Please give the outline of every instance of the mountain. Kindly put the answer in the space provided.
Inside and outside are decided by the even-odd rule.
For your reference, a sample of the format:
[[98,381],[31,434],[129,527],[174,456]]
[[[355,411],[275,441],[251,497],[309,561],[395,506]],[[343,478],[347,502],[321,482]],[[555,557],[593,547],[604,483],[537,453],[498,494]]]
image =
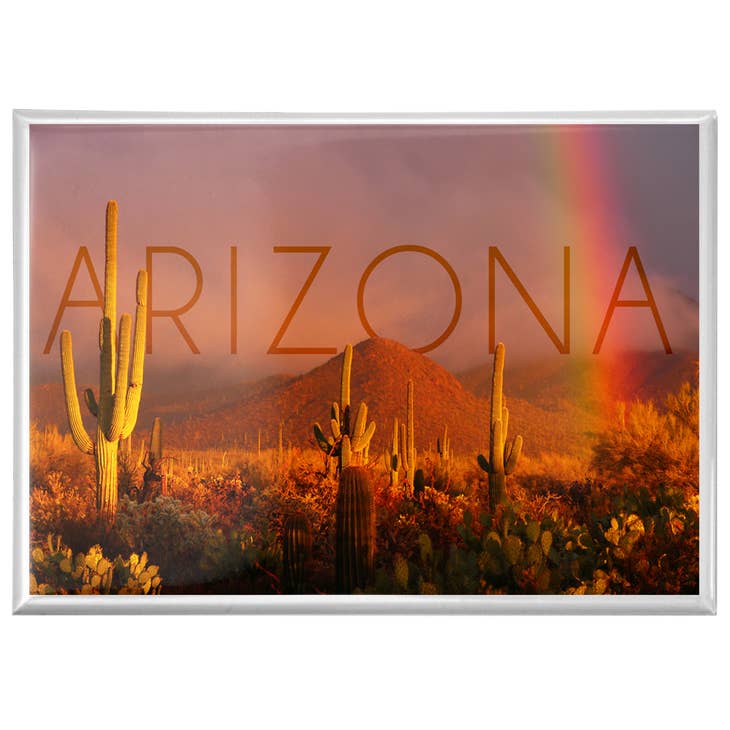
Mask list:
[[[369,407],[369,418],[378,424],[372,447],[377,454],[383,449],[392,432],[393,418],[404,419],[406,412],[406,389],[409,378],[414,380],[415,422],[417,449],[435,448],[436,441],[447,424],[455,453],[471,453],[488,448],[488,401],[467,390],[456,377],[426,356],[412,351],[399,343],[381,338],[372,338],[354,346],[351,385],[351,399],[355,409],[363,399]],[[283,423],[284,441],[300,445],[313,445],[312,424],[316,421],[327,427],[331,402],[338,397],[342,355],[338,355],[322,365],[301,376],[283,380],[274,386],[250,393],[234,403],[172,423],[165,431],[168,443],[187,448],[217,447],[234,444],[254,444],[261,428],[263,446],[270,447],[276,443],[279,422]],[[525,439],[527,454],[548,449],[573,453],[584,448],[587,433],[595,429],[598,422],[589,414],[576,411],[565,418],[559,418],[521,398],[512,398],[508,381],[505,387],[513,433],[521,433]],[[483,373],[485,381],[490,377],[491,367]]]
[[[629,353],[616,359],[583,357],[546,358],[529,366],[505,362],[504,392],[510,412],[510,435],[523,434],[526,456],[545,451],[584,454],[593,433],[602,428],[616,393],[623,397],[660,398],[694,375],[693,359],[684,353],[675,356]],[[166,445],[191,449],[254,446],[260,429],[263,448],[276,445],[280,421],[283,425],[284,441],[300,446],[313,445],[312,423],[318,421],[327,429],[331,401],[338,399],[342,354],[300,376],[273,376],[260,381],[170,394],[144,390],[137,433],[143,435],[157,414],[163,418]],[[492,366],[490,362],[456,377],[426,356],[388,339],[372,338],[354,346],[350,398],[355,409],[363,399],[369,406],[369,418],[378,424],[372,450],[380,454],[391,434],[393,419],[406,417],[406,389],[409,378],[414,380],[416,445],[420,451],[435,445],[446,424],[457,455],[485,451],[488,443],[489,393]],[[50,422],[67,429],[61,384],[34,386],[31,392],[31,417],[42,424]],[[615,392],[606,395],[609,384]]]

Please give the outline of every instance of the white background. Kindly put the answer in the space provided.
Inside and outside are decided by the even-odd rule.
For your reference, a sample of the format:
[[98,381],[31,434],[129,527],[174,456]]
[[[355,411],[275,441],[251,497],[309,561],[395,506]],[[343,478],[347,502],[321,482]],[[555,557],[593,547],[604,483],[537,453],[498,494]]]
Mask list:
[[[2,457],[3,471],[0,639],[0,716],[8,727],[222,727],[454,727],[496,725],[512,727],[727,727],[730,620],[725,602],[727,500],[722,443],[727,441],[727,389],[720,387],[719,554],[719,615],[715,617],[484,617],[191,617],[11,617],[11,443],[12,439],[11,108],[210,111],[484,111],[715,108],[720,118],[720,235],[723,231],[723,171],[729,168],[723,130],[730,113],[727,20],[722,3],[627,2],[451,3],[345,2],[126,2],[16,3],[0,17],[0,150],[1,226],[5,239],[1,269],[0,320],[2,327]],[[720,322],[719,373],[727,370],[727,257],[720,238]]]

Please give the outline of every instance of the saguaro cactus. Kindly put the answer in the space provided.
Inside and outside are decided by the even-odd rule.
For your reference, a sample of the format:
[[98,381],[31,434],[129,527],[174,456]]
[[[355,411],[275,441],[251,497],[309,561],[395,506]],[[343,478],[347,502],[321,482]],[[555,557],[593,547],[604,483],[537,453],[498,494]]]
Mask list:
[[158,485],[160,491],[163,496],[167,494],[167,473],[163,469],[164,458],[163,453],[162,426],[160,417],[154,417],[147,455],[143,465],[145,469],[143,478],[144,488],[141,496],[143,501],[153,498],[158,490]]
[[494,505],[508,503],[505,485],[506,476],[513,472],[519,459],[523,444],[522,436],[517,435],[510,445],[507,445],[507,437],[509,413],[503,399],[503,376],[505,353],[505,345],[500,342],[495,350],[492,381],[490,412],[490,449],[488,461],[483,455],[479,454],[478,463],[483,470],[488,473],[490,496],[490,502]]
[[332,402],[330,414],[331,436],[327,437],[319,423],[315,423],[313,428],[316,441],[322,451],[337,458],[340,471],[348,466],[367,463],[369,446],[376,428],[374,421],[367,425],[367,406],[364,402],[360,403],[354,422],[351,421],[350,391],[351,368],[353,349],[349,343],[344,350],[341,374],[340,402]]
[[397,486],[399,479],[400,460],[399,447],[399,423],[397,418],[394,418],[393,425],[393,432],[390,446],[385,448],[384,453],[384,463],[386,470],[389,474],[390,478],[390,486]]
[[129,372],[131,329],[131,316],[125,313],[120,317],[118,351],[116,331],[117,243],[118,208],[116,201],[109,201],[106,212],[105,272],[103,306],[99,335],[100,357],[100,384],[98,402],[91,388],[85,391],[85,400],[90,412],[97,420],[96,441],[91,439],[82,422],[75,380],[71,333],[65,329],[61,335],[61,359],[67,415],[73,440],[80,450],[95,457],[96,473],[96,506],[100,518],[108,524],[112,524],[116,516],[118,495],[117,468],[118,440],[130,436],[136,424],[142,388],[146,330],[147,273],[143,270],[138,271],[136,287],[136,305],[131,372],[131,377]]
[[375,532],[375,516],[374,495],[367,470],[362,467],[353,466],[344,468],[341,474],[336,501],[336,579],[338,592],[351,593],[355,588],[363,589],[373,582],[374,570]]
[[284,583],[287,590],[292,593],[303,594],[306,584],[312,545],[312,531],[308,519],[302,513],[295,513],[287,518],[284,525],[283,538],[283,553]]
[[437,439],[437,452],[439,456],[439,460],[442,465],[447,466],[450,459],[450,454],[451,446],[450,439],[448,435],[448,426],[445,424],[443,433],[441,437]]
[[406,473],[406,478],[411,487],[414,485],[414,477],[416,469],[416,458],[417,456],[414,441],[414,385],[412,380],[409,380],[407,387],[407,420],[406,424],[401,423],[401,448],[400,450],[401,462]]

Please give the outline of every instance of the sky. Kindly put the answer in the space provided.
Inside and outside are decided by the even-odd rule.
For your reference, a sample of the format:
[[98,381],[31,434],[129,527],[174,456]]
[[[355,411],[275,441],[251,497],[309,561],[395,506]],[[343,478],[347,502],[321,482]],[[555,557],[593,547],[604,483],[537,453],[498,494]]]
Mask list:
[[[451,265],[461,289],[462,309],[450,337],[427,354],[456,373],[488,360],[489,246],[497,246],[561,340],[563,336],[563,247],[571,247],[571,354],[591,354],[629,246],[636,247],[673,350],[697,350],[698,330],[698,135],[692,125],[510,126],[144,126],[34,125],[31,129],[31,374],[35,383],[60,380],[58,332],[49,354],[42,352],[80,245],[88,247],[98,278],[103,281],[104,211],[109,198],[119,203],[119,312],[133,312],[135,274],[145,264],[146,246],[174,246],[184,249],[198,261],[204,279],[200,299],[181,319],[200,353],[193,354],[169,318],[153,318],[153,351],[146,361],[146,377],[155,382],[210,386],[211,380],[246,381],[272,374],[305,372],[331,357],[327,354],[271,354],[267,351],[318,257],[316,253],[274,253],[274,247],[332,247],[280,343],[280,347],[341,348],[369,337],[358,315],[357,295],[360,279],[374,257],[395,246],[421,246],[435,251]],[[362,299],[367,318],[375,332],[417,349],[437,339],[454,316],[455,294],[451,277],[434,258],[409,251],[388,257],[369,275]],[[496,337],[519,360],[552,356],[557,350],[498,265],[495,292]],[[627,349],[664,350],[649,308],[618,308],[606,333],[601,355]],[[155,310],[183,306],[195,289],[193,269],[180,255],[155,254],[152,297]],[[60,329],[72,330],[78,382],[97,382],[99,309],[72,308],[65,310]],[[230,353],[230,246],[237,247],[238,353]],[[622,291],[622,299],[645,299],[633,264]],[[94,298],[87,270],[82,266],[72,292],[73,299]]]

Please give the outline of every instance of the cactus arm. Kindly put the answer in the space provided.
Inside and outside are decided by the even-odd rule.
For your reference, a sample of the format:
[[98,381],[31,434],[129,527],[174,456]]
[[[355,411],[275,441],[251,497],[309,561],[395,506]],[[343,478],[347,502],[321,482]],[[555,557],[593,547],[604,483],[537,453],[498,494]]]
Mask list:
[[480,467],[484,472],[490,473],[491,470],[489,462],[485,456],[481,454],[478,454],[477,461]]
[[[104,304],[103,313],[104,322],[102,340],[101,377],[102,391],[100,398],[104,401],[104,395],[111,396],[114,392],[114,370],[116,343],[116,335],[115,331],[116,321],[117,283],[117,235],[118,207],[116,201],[112,200],[107,203],[106,214],[105,270]],[[104,416],[107,405],[103,401],[101,405],[101,411]]]
[[94,444],[83,425],[76,387],[71,334],[67,329],[61,333],[61,348],[62,370],[66,407],[69,425],[74,442],[83,453],[94,454]]
[[339,421],[333,418],[330,422],[330,425],[334,439],[339,439],[342,435]]
[[330,443],[330,440],[325,436],[321,427],[319,423],[315,423],[313,428],[315,437],[319,446],[321,450],[328,453],[330,452],[334,442]]
[[345,435],[342,439],[340,461],[342,469],[346,468],[351,465],[352,457],[352,453],[349,436]]
[[130,342],[131,334],[131,318],[129,314],[123,314],[120,321],[119,344],[115,392],[113,398],[113,408],[110,421],[105,434],[108,441],[118,441],[124,427],[129,375]]
[[359,405],[353,429],[352,431],[353,441],[360,438],[365,432],[367,417],[367,405],[363,402]]
[[84,392],[84,398],[88,409],[92,416],[98,417],[98,405],[94,394],[92,388],[87,388]]
[[352,451],[356,452],[363,451],[367,449],[374,434],[376,427],[375,422],[371,422],[363,434],[359,436],[354,437],[351,444]]
[[103,430],[106,431],[111,413],[111,409],[114,390],[113,381],[113,363],[112,346],[111,342],[112,338],[112,326],[109,318],[103,317],[101,324],[101,330],[100,369],[99,422]]
[[509,474],[513,473],[516,467],[522,450],[523,442],[522,436],[518,435],[515,439],[512,446],[509,457],[505,466],[505,473]]
[[124,425],[122,431],[122,437],[126,438],[130,436],[136,425],[141,397],[143,381],[145,348],[146,342],[147,300],[147,274],[146,270],[140,270],[137,275],[136,296],[136,307],[133,348],[131,358],[131,372],[128,386],[125,411]]
[[341,394],[340,401],[343,412],[346,407],[350,405],[350,388],[351,368],[353,349],[351,344],[347,344],[344,351],[341,379]]
[[336,420],[339,425],[340,419],[340,410],[338,402],[333,402],[331,408],[331,420]]

